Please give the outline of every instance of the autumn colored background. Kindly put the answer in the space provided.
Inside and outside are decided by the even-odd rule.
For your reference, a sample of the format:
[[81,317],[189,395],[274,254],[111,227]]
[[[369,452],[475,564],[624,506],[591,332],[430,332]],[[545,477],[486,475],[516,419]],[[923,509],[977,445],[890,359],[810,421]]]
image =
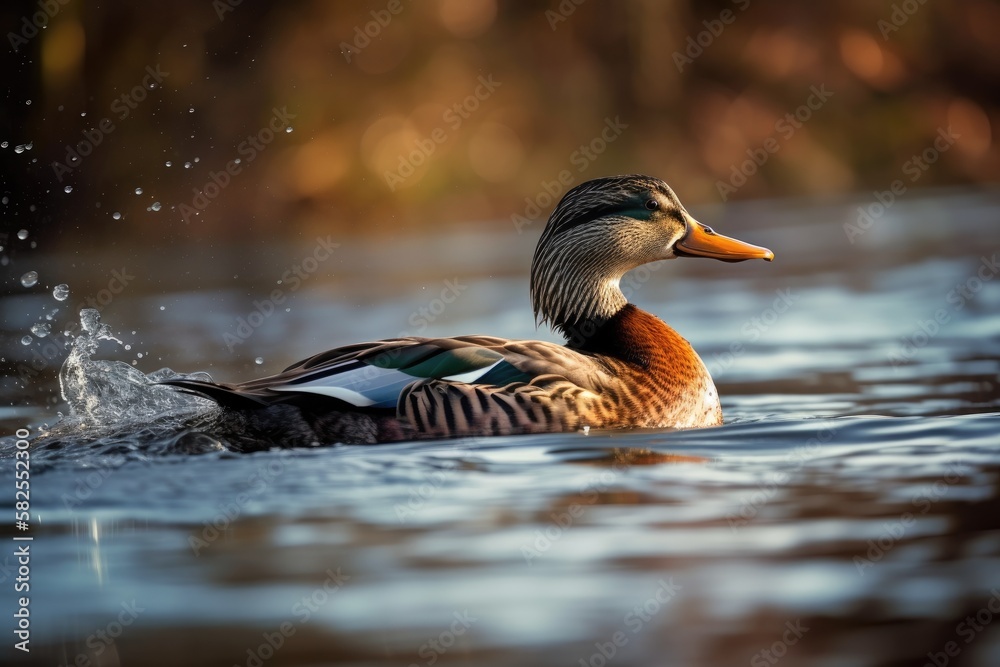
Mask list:
[[[365,3],[184,1],[162,4],[49,0],[6,3],[0,13],[5,36],[4,101],[0,117],[4,234],[26,227],[50,249],[116,240],[125,243],[304,235],[323,231],[391,234],[468,223],[506,225],[545,219],[553,198],[570,185],[601,175],[642,171],[667,179],[688,205],[767,197],[820,197],[885,190],[898,177],[915,187],[992,183],[1000,179],[1000,152],[994,130],[1000,122],[1000,6],[987,0],[813,3],[746,0],[703,2],[649,0],[499,3],[494,0],[379,0]],[[958,139],[912,181],[903,168],[949,129]]]

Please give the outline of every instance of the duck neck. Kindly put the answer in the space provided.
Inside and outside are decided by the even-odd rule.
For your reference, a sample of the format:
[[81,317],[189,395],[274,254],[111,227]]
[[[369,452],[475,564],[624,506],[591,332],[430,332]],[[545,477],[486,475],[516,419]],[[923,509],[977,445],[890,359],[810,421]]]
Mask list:
[[657,366],[682,357],[697,356],[684,338],[658,318],[626,302],[613,316],[604,320],[591,319],[581,323],[575,329],[576,336],[571,336],[567,345],[573,349],[613,357],[650,371]]

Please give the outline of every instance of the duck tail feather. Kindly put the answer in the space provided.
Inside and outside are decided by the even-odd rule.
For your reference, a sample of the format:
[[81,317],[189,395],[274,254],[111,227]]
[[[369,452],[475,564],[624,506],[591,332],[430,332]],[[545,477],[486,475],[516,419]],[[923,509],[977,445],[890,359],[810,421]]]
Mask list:
[[159,384],[175,387],[185,392],[211,399],[224,408],[241,409],[258,409],[268,406],[271,402],[262,397],[227,386],[204,381],[178,378],[159,382]]

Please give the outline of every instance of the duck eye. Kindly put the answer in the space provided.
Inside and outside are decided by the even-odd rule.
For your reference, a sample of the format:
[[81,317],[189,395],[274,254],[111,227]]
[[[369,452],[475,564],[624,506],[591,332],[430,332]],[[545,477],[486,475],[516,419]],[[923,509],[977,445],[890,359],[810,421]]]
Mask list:
[[708,235],[715,235],[716,233],[712,228],[706,225],[703,225],[703,231]]
[[649,210],[655,210],[659,207],[659,203],[656,199],[651,199],[646,201],[645,208]]

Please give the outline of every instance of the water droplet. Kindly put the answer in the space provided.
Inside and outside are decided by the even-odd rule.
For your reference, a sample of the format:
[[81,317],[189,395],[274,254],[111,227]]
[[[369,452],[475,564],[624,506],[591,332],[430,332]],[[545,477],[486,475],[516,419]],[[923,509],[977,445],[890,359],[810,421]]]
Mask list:
[[14,149],[15,153],[19,154],[23,153],[25,149],[24,145],[16,145]]
[[5,141],[0,142],[0,148],[4,148],[5,149],[9,146],[9,142],[5,140]]
[[40,322],[35,324],[31,327],[31,331],[36,337],[43,338],[48,336],[51,331],[51,327],[49,324]]
[[165,310],[165,306],[162,306],[162,304],[159,308],[160,311],[164,311]]
[[29,233],[27,229],[22,229],[17,232],[17,237],[22,240],[26,239],[28,237]]
[[32,102],[29,98],[26,102],[25,101],[26,105],[30,106]]
[[289,126],[290,127],[286,127],[285,132],[288,133],[292,133],[293,131],[293,127]]
[[262,365],[264,363],[264,359],[261,357],[256,357],[255,359],[255,363],[258,365]]
[[189,169],[192,167],[192,163],[188,161],[189,162],[185,162],[183,166],[184,166],[185,169]]
[[28,346],[32,343],[33,339],[30,335],[25,335],[21,340],[22,345]]
[[171,167],[172,165],[172,161],[169,161],[169,160],[165,162],[165,166],[167,167]]
[[5,196],[0,199],[0,203],[4,204],[5,205],[9,203],[9,198],[6,196]]
[[112,218],[115,220],[120,220],[122,217],[121,213],[116,211],[112,214]]
[[33,142],[30,142],[26,144],[25,143],[24,148],[26,150],[32,150],[33,146]]
[[81,112],[80,116],[82,117],[86,117],[87,113],[87,112],[83,111],[85,112]]
[[200,157],[195,157],[193,161],[196,163],[200,162]]
[[54,308],[53,310],[46,315],[46,320],[51,321],[52,321],[59,312],[61,310],[58,308]]
[[143,193],[143,189],[141,187],[137,187],[134,191],[136,195],[140,195]]
[[194,107],[190,107],[189,109],[189,113],[194,113],[195,110]]
[[124,348],[126,351],[130,351],[131,350],[131,346],[130,344],[126,344],[124,347]]
[[151,206],[152,211],[157,211],[161,210],[161,203],[157,201],[158,202],[154,202]]
[[60,284],[54,287],[52,294],[54,298],[59,301],[64,301],[68,298],[70,290],[68,284]]
[[69,193],[71,193],[73,189],[72,186],[68,185],[64,187],[64,192],[68,194]]
[[23,286],[27,288],[33,287],[37,284],[38,280],[38,276],[37,272],[33,271],[28,271],[22,275],[20,281]]

